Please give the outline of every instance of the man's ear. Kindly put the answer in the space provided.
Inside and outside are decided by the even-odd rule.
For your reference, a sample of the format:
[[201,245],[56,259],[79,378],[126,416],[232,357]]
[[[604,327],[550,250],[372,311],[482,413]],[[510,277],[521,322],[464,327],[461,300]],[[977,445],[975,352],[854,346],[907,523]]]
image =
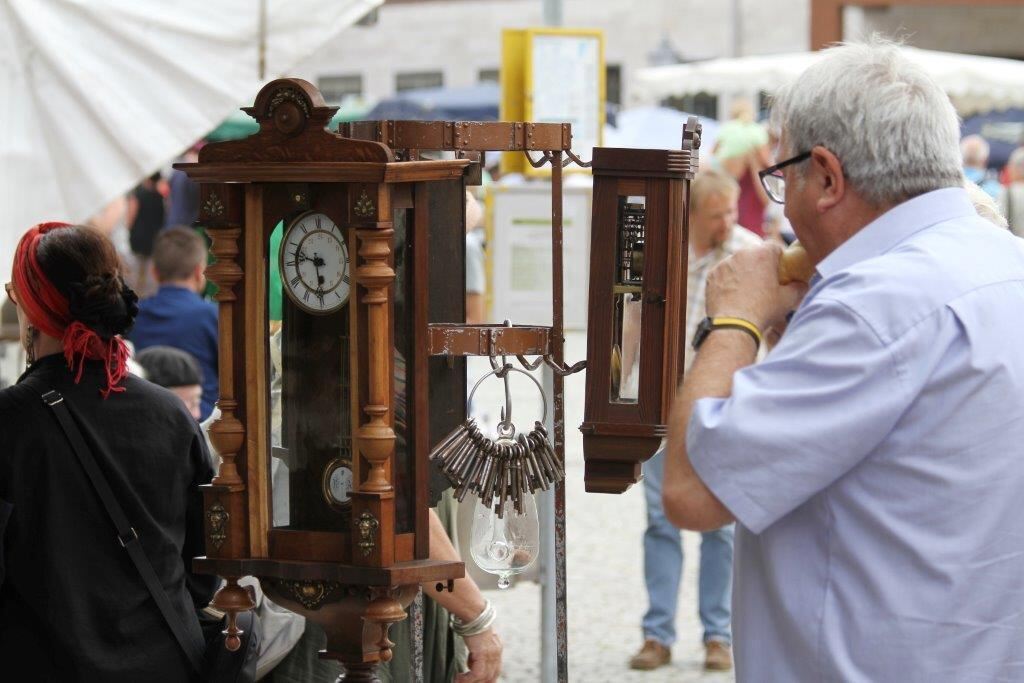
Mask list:
[[823,213],[837,205],[845,195],[845,179],[841,162],[830,150],[822,146],[817,146],[812,149],[810,164],[820,186],[821,194],[816,203],[816,207],[819,213]]

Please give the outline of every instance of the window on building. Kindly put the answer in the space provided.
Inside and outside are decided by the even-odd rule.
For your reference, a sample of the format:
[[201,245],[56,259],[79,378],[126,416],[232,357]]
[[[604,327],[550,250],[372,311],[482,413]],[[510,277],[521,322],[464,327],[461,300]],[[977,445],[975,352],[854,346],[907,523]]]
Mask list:
[[622,92],[621,65],[615,64],[610,64],[606,66],[606,102],[618,105],[622,104]]
[[353,75],[339,75],[323,76],[318,79],[318,87],[326,103],[336,105],[341,103],[348,98],[358,98],[363,96],[363,80],[361,75],[355,74]]
[[704,117],[718,119],[718,97],[709,93],[702,92],[700,93],[669,97],[662,101],[663,106],[674,108],[687,113]]
[[396,92],[401,92],[415,89],[435,87],[439,87],[443,86],[443,74],[439,71],[431,71],[427,72],[410,72],[400,73],[396,75]]
[[478,82],[483,83],[489,82],[498,83],[500,82],[500,70],[496,68],[490,68],[486,69],[480,69],[478,72]]

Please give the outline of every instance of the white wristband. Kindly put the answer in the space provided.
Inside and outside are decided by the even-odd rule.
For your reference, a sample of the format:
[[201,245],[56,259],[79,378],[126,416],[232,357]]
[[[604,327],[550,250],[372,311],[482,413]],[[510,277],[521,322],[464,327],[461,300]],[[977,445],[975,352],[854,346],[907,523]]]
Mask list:
[[468,637],[478,635],[486,631],[491,628],[496,620],[496,611],[491,602],[487,600],[483,609],[477,617],[468,622],[464,622],[456,617],[455,615],[451,615],[450,620],[451,627],[456,634],[462,637]]

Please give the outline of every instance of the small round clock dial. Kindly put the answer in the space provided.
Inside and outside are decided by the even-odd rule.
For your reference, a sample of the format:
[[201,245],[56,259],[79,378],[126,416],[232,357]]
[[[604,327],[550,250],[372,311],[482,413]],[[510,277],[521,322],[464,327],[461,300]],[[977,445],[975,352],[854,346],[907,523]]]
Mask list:
[[346,457],[333,459],[326,467],[323,474],[322,491],[327,504],[337,510],[343,510],[350,505],[353,486],[353,472],[351,468],[351,461]]
[[347,302],[350,290],[350,266],[347,245],[343,233],[334,222],[323,213],[310,212],[300,215],[288,225],[283,236],[280,260],[280,270],[284,289],[295,304],[305,311],[316,314],[327,314],[335,312]]

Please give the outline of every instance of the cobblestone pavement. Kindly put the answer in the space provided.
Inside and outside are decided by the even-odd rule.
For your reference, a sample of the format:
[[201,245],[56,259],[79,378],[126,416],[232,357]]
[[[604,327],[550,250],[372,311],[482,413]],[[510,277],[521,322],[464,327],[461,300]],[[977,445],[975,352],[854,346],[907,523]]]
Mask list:
[[[703,651],[696,602],[696,573],[700,537],[696,533],[684,533],[685,568],[677,621],[678,642],[673,649],[673,663],[652,672],[630,671],[627,662],[643,642],[639,623],[648,603],[643,583],[642,548],[645,515],[642,485],[636,485],[622,495],[591,494],[584,492],[582,442],[578,427],[582,420],[584,381],[582,374],[566,380],[568,625],[569,681],[576,683],[676,683],[700,681],[723,683],[734,681],[731,674],[709,674],[702,671]],[[487,594],[499,612],[498,628],[505,644],[504,682],[513,683],[535,683],[540,681],[540,661],[541,585],[523,580],[506,591],[490,590]],[[529,408],[537,393],[525,382],[513,385],[514,418],[530,420]],[[585,356],[585,336],[581,333],[567,333],[566,360],[573,362]],[[501,383],[493,381],[482,384],[480,406],[498,405]],[[483,365],[471,364],[470,377],[473,381],[489,368],[483,359]]]

